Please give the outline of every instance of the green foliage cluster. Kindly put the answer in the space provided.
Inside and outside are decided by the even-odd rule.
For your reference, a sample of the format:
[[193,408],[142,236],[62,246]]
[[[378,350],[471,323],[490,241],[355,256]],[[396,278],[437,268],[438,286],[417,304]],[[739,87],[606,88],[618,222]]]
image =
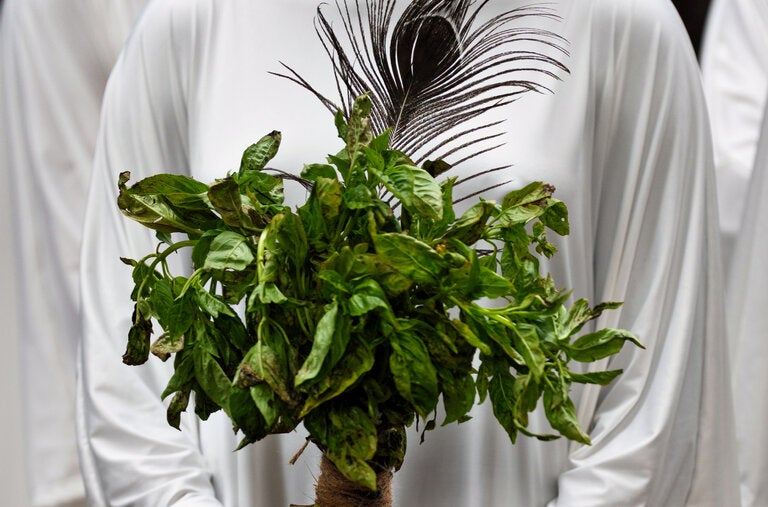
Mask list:
[[[489,397],[495,416],[514,442],[519,432],[528,435],[528,415],[541,402],[553,429],[565,437],[586,443],[590,440],[579,426],[569,393],[572,382],[608,384],[620,371],[579,374],[569,370],[570,361],[591,362],[617,353],[626,341],[638,342],[628,331],[606,329],[576,337],[586,322],[617,303],[591,307],[585,299],[565,307],[569,294],[557,289],[551,277],[539,275],[539,258],[556,252],[544,231],[568,234],[567,207],[552,196],[553,188],[538,181],[506,195],[501,204],[482,200],[457,218],[452,205],[453,178],[438,183],[433,175],[446,167],[437,161],[418,168],[405,154],[389,149],[387,132],[374,138],[368,120],[370,102],[365,95],[357,100],[349,119],[338,113],[335,124],[345,147],[325,163],[306,165],[300,175],[312,185],[306,202],[294,211],[283,204],[283,178],[264,169],[280,144],[280,133],[272,132],[245,151],[239,171],[210,185],[179,175],[155,175],[128,187],[129,173],[120,176],[118,205],[125,215],[157,231],[160,248],[139,260],[122,259],[133,267],[135,308],[124,363],[143,364],[151,352],[163,360],[173,356],[175,371],[162,397],[172,396],[167,414],[168,422],[177,428],[194,392],[195,412],[202,420],[221,408],[231,418],[245,445],[271,434],[293,431],[301,422],[315,442],[346,477],[375,490],[375,467],[400,468],[406,449],[405,429],[420,417],[426,431],[435,427],[438,402],[442,400],[445,424],[466,421],[473,406]],[[170,274],[167,257],[182,248],[190,248],[194,271],[188,277]],[[151,344],[153,320],[160,324],[163,333]],[[187,240],[174,242],[170,233],[185,233]]]

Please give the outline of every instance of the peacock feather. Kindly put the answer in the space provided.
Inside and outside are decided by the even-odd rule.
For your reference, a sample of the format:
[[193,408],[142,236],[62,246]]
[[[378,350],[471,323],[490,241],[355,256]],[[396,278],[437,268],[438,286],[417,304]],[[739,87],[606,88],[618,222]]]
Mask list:
[[332,64],[340,103],[336,103],[318,91],[307,79],[285,64],[286,74],[276,73],[297,83],[315,94],[333,114],[340,108],[348,118],[353,98],[370,91],[373,106],[371,120],[374,131],[381,132],[390,129],[391,146],[413,157],[418,164],[428,159],[449,161],[453,165],[502,145],[499,139],[504,133],[499,120],[473,122],[469,121],[508,104],[529,91],[547,91],[547,87],[532,80],[530,76],[546,76],[556,79],[559,72],[568,72],[564,65],[543,51],[532,51],[530,47],[552,48],[556,54],[566,55],[565,40],[548,30],[519,26],[529,17],[557,18],[553,11],[543,6],[517,7],[480,22],[480,16],[490,0],[412,0],[396,17],[397,0],[335,0],[334,19],[325,14],[326,4],[317,8],[316,32]]

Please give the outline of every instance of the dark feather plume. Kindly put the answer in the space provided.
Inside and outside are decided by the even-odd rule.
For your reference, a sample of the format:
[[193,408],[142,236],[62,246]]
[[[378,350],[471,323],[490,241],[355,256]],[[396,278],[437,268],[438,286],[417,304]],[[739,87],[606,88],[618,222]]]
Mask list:
[[556,18],[550,9],[540,5],[515,8],[480,23],[477,17],[490,0],[412,0],[392,25],[397,0],[334,0],[337,26],[326,16],[322,5],[317,9],[316,31],[332,63],[341,104],[337,104],[323,95],[296,71],[284,64],[288,74],[276,74],[294,81],[314,93],[333,114],[340,108],[348,116],[352,99],[369,91],[373,104],[371,120],[376,133],[391,129],[391,146],[413,156],[418,164],[427,159],[454,159],[452,165],[501,145],[500,120],[466,126],[467,121],[511,102],[527,91],[546,91],[546,87],[530,80],[531,73],[557,79],[557,73],[568,71],[559,61],[545,53],[515,48],[518,44],[532,42],[566,55],[564,40],[550,31],[519,26],[524,19],[535,17]]

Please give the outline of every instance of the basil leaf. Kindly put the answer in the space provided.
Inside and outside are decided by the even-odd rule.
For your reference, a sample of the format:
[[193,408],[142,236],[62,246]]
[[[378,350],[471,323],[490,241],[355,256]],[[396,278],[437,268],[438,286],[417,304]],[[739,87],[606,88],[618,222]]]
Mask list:
[[373,239],[376,252],[383,262],[390,265],[399,273],[417,283],[427,283],[433,285],[437,284],[440,276],[447,267],[446,261],[433,249],[429,245],[409,236],[395,233],[377,234]]
[[633,334],[627,331],[607,328],[593,333],[589,333],[575,340],[572,344],[567,346],[568,355],[574,360],[581,362],[592,362],[616,354],[621,351],[625,342],[630,341],[639,347],[644,348]]
[[372,352],[366,344],[358,341],[354,344],[332,370],[318,382],[311,387],[308,392],[308,397],[304,404],[299,416],[303,417],[316,407],[340,395],[359,380],[362,375],[370,371],[374,364],[374,357]]
[[434,410],[437,403],[438,396],[437,373],[424,344],[418,336],[406,330],[397,330],[389,337],[392,350],[389,361],[390,369],[397,389],[401,396],[412,403],[417,413],[423,417]]
[[[197,381],[206,394],[214,403],[220,407],[228,407],[228,402],[232,388],[230,380],[212,354],[198,343],[193,352],[194,368]],[[203,338],[199,335],[198,340]]]
[[491,378],[489,386],[489,395],[491,402],[494,415],[502,427],[507,433],[513,445],[517,438],[517,427],[514,420],[514,409],[513,411],[514,397],[513,395],[515,378],[507,371],[499,371]]
[[385,187],[402,203],[403,207],[412,213],[439,221],[442,217],[443,209],[442,193],[439,185],[432,176],[424,170],[402,160],[398,163],[385,168],[383,172],[376,172],[372,166],[370,171],[377,176]]
[[217,235],[211,242],[203,267],[207,269],[221,270],[230,269],[237,271],[241,271],[247,268],[254,260],[254,256],[248,239],[242,235],[231,231],[224,231]]
[[302,384],[315,378],[319,373],[324,361],[330,350],[336,329],[336,323],[338,311],[338,304],[335,300],[327,306],[323,315],[318,322],[315,333],[312,348],[309,355],[297,373],[294,384],[298,387]]
[[265,168],[266,164],[277,154],[281,140],[281,133],[277,131],[273,131],[263,137],[256,143],[248,147],[243,154],[238,174],[242,175],[249,171],[260,171]]
[[608,385],[619,375],[624,371],[620,369],[616,370],[582,373],[582,374],[571,372],[569,375],[571,382],[589,384]]
[[474,405],[476,393],[475,381],[471,375],[465,374],[454,375],[444,370],[439,370],[439,375],[441,384],[443,399],[446,415],[442,424],[445,425],[456,421],[463,422],[469,419],[468,413]]
[[180,431],[181,413],[185,411],[189,403],[190,395],[190,389],[182,391],[178,391],[172,399],[167,409],[167,421],[169,425]]
[[591,444],[590,438],[581,429],[576,414],[575,407],[571,399],[563,394],[563,389],[554,387],[549,383],[544,383],[543,401],[546,416],[552,427],[568,438],[587,445]]

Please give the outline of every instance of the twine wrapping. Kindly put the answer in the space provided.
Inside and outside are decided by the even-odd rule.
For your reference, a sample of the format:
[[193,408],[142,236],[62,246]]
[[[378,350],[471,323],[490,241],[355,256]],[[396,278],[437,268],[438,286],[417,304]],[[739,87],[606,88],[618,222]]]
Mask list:
[[349,480],[342,474],[324,454],[321,459],[320,474],[316,487],[315,507],[391,507],[393,503],[392,488],[392,482],[393,474],[392,470],[387,470],[377,473],[377,491],[373,492],[362,486]]

